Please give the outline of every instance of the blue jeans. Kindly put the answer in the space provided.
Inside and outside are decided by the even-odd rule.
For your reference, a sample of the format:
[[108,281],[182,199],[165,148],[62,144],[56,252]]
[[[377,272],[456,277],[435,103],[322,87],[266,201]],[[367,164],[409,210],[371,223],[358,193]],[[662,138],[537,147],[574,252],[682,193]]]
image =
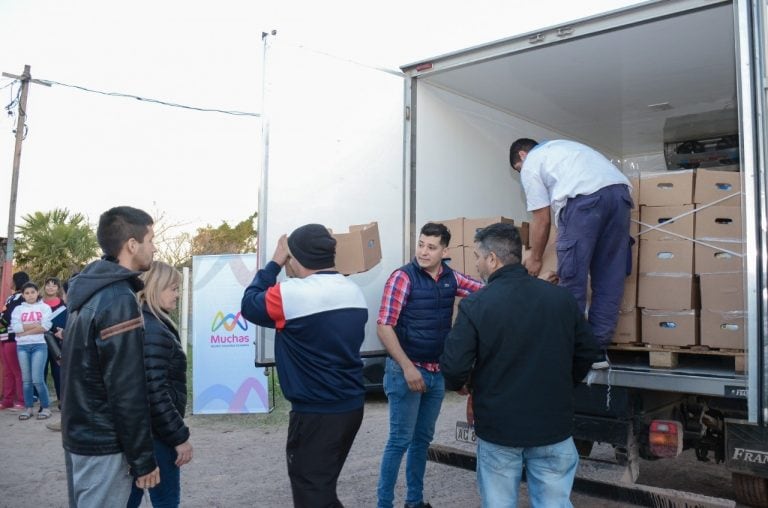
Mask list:
[[519,448],[497,445],[478,438],[477,453],[477,470],[478,488],[483,508],[516,508],[523,466],[525,466],[529,498],[532,507],[563,508],[572,508],[569,498],[578,464],[578,454],[573,439],[569,438],[556,444],[535,447]]
[[429,372],[419,367],[426,386],[426,393],[410,392],[400,365],[387,357],[384,380],[384,389],[389,401],[389,437],[383,454],[379,481],[377,491],[379,508],[392,508],[394,500],[394,489],[403,456],[407,450],[406,467],[406,481],[407,485],[406,504],[416,504],[423,501],[423,482],[426,466],[428,448],[433,438],[435,426],[440,410],[445,391],[444,382],[442,374]]
[[[155,458],[160,471],[160,483],[155,487],[148,489],[153,508],[175,508],[179,507],[180,501],[180,468],[175,465],[177,454],[175,448],[169,446],[157,439],[153,439]],[[143,490],[138,488],[133,481],[132,486],[131,494],[127,504],[127,508],[135,508],[140,506],[144,494]]]
[[48,349],[45,343],[37,344],[17,344],[17,354],[22,375],[22,382],[25,406],[30,409],[34,403],[34,391],[36,390],[38,394],[41,408],[49,408],[49,393],[44,378],[44,367],[47,362],[48,354]]

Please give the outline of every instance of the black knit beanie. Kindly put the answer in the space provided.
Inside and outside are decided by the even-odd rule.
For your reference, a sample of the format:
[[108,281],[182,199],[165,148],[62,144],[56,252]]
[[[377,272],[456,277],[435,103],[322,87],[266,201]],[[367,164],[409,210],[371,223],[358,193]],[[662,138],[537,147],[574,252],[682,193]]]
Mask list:
[[335,266],[335,255],[336,241],[324,226],[319,224],[308,224],[298,228],[292,232],[288,238],[288,246],[292,255],[303,267],[313,270],[331,268]]

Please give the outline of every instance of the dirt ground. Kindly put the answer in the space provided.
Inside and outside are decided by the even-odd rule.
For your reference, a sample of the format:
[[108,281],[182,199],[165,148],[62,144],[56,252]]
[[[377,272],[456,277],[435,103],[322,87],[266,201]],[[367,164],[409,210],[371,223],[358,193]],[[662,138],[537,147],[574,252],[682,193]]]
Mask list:
[[[187,420],[191,428],[195,459],[182,469],[182,506],[194,508],[269,507],[292,506],[284,456],[284,448],[287,429],[286,404],[282,402],[271,415],[188,416]],[[66,483],[60,433],[48,430],[42,420],[18,421],[17,413],[0,410],[0,507],[13,508],[27,506],[66,507]],[[364,420],[339,481],[338,489],[340,498],[347,507],[373,507],[377,504],[375,492],[381,453],[386,440],[388,428],[386,399],[379,395],[368,397]],[[425,498],[436,508],[471,508],[480,506],[473,472],[429,462],[425,482]],[[465,399],[455,394],[448,394],[439,420],[436,441],[452,444],[456,418],[462,414]],[[576,507],[610,507],[619,504],[574,493],[572,499]],[[402,506],[404,493],[403,468],[399,477],[395,506]],[[664,485],[674,474],[656,470],[662,487],[677,488]],[[707,495],[718,495],[724,487],[717,487],[718,480],[707,480],[711,491]],[[59,413],[54,411],[53,422],[59,418]],[[526,500],[520,506],[528,506]]]

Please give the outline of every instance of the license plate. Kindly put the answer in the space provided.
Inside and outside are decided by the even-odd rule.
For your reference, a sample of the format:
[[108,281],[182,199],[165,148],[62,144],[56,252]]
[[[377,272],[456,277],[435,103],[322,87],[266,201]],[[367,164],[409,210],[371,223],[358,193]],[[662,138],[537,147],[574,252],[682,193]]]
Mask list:
[[456,424],[456,440],[459,441],[469,443],[476,444],[476,437],[474,427],[469,425],[467,422],[457,421]]

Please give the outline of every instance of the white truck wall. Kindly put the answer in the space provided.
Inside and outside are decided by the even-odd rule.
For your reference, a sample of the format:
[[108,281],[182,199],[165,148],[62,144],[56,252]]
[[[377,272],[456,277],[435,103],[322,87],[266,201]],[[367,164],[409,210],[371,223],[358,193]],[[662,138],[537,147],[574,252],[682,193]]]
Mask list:
[[[383,260],[369,272],[350,276],[362,288],[370,310],[363,351],[382,350],[376,334],[376,315],[385,281],[393,269],[402,264],[403,236],[403,79],[399,76],[273,41],[266,58],[265,109],[267,126],[266,165],[262,193],[259,254],[261,266],[271,259],[279,237],[306,223],[321,223],[336,232],[346,232],[351,225],[378,221]],[[265,330],[263,349],[257,355],[261,361],[272,360],[274,333]]]
[[429,84],[425,79],[418,83],[417,109],[416,190],[415,209],[417,230],[428,220],[443,220],[457,217],[478,218],[498,215],[525,220],[529,218],[519,175],[509,165],[509,148],[514,139],[528,137],[539,140],[560,138],[556,133],[501,111]]

